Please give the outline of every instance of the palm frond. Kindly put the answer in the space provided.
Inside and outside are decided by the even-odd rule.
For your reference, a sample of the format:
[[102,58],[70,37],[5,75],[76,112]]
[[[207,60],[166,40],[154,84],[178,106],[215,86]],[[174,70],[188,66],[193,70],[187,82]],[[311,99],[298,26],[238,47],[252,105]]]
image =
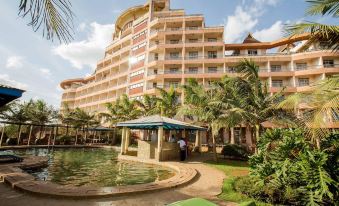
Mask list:
[[35,32],[41,28],[43,36],[53,41],[56,36],[60,42],[69,43],[73,38],[73,20],[74,14],[71,9],[72,6],[69,0],[21,0],[19,7],[19,15],[23,18],[29,15],[30,19],[28,25],[32,27]]

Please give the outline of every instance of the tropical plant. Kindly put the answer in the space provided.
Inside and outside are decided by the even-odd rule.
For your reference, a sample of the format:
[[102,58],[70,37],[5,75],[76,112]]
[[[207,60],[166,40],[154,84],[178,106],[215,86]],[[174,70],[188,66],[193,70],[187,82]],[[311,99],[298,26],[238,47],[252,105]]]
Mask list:
[[332,131],[326,126],[338,120],[339,110],[339,76],[337,75],[324,80],[312,85],[312,93],[296,93],[287,97],[285,100],[276,105],[276,107],[291,111],[296,111],[300,110],[302,112],[298,117],[298,121],[299,127],[302,127],[306,129],[305,135],[314,142],[316,142],[317,147],[320,148],[321,140],[328,136]]
[[28,112],[28,115],[31,123],[37,124],[41,124],[41,125],[56,121],[58,117],[58,110],[55,109],[52,105],[48,105],[45,101],[41,100],[35,100],[37,101],[31,100],[30,99],[31,105],[31,107]]
[[71,9],[72,6],[69,0],[20,0],[19,11],[19,16],[24,17],[29,16],[30,19],[28,25],[32,27],[35,32],[42,28],[43,37],[45,35],[47,39],[53,41],[55,36],[59,39],[60,42],[64,42],[68,43],[73,39],[72,35],[73,27],[73,17],[74,15]]
[[172,85],[167,92],[166,90],[161,88],[157,88],[157,91],[159,91],[160,95],[156,98],[157,102],[157,107],[160,112],[161,115],[164,116],[171,118],[172,118],[177,114],[180,104],[178,100],[179,99],[179,95],[175,88]]
[[196,79],[188,79],[187,84],[182,86],[184,94],[184,103],[179,110],[178,114],[187,116],[197,123],[208,126],[208,131],[212,131],[212,141],[214,156],[214,160],[217,161],[216,144],[216,137],[219,132],[220,127],[216,127],[218,120],[222,113],[216,105],[217,104],[211,104],[212,101],[214,101],[214,94],[210,90],[206,90],[202,85],[198,83]]
[[[330,25],[313,22],[308,21],[288,26],[287,29],[288,34],[293,35],[301,34],[306,32],[310,33],[311,37],[310,38],[310,42],[317,42],[324,41],[328,42],[328,46],[333,48],[335,51],[339,50],[339,25]],[[306,12],[306,15],[310,15],[312,16],[317,15],[326,16],[331,15],[334,19],[339,17],[339,0],[307,0],[311,4]]]
[[[251,169],[250,178],[244,179],[245,182],[236,186],[238,190],[250,196],[276,204],[301,205],[333,205],[338,199],[338,178],[336,168],[327,166],[330,164],[334,164],[338,165],[338,159],[333,162],[329,157],[334,154],[338,158],[338,152],[333,150],[333,146],[319,150],[311,142],[304,138],[304,132],[299,129],[275,129],[273,130],[267,130],[261,137],[258,143],[259,152],[251,157],[249,162]],[[338,149],[338,143],[334,146]],[[338,135],[335,140],[338,141]]]
[[140,110],[141,110],[141,114],[144,116],[148,116],[158,114],[160,114],[159,108],[157,107],[158,103],[158,99],[156,97],[147,95],[144,95],[142,99],[143,100],[136,100],[135,102]]
[[144,106],[144,110],[145,112],[147,106],[142,104],[142,102],[135,100],[130,100],[126,94],[124,94],[115,101],[117,102],[111,103],[107,103],[106,106],[108,112],[103,113],[99,113],[99,117],[103,119],[105,122],[110,124],[110,126],[114,128],[112,144],[116,143],[116,138],[117,134],[116,125],[119,122],[126,121],[138,118],[142,113],[140,107]]

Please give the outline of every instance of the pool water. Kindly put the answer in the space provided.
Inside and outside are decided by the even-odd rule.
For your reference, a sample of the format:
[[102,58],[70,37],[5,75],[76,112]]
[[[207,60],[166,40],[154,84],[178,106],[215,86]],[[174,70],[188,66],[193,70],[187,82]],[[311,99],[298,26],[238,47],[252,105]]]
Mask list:
[[175,175],[175,172],[167,168],[146,164],[136,162],[122,161],[117,160],[118,153],[112,149],[89,148],[45,149],[38,148],[40,149],[17,150],[12,152],[18,155],[23,156],[31,155],[40,156],[48,156],[49,158],[48,167],[35,170],[25,170],[38,180],[49,181],[62,185],[83,186],[96,186],[105,187],[112,186],[129,185],[147,183],[164,180],[169,178]]

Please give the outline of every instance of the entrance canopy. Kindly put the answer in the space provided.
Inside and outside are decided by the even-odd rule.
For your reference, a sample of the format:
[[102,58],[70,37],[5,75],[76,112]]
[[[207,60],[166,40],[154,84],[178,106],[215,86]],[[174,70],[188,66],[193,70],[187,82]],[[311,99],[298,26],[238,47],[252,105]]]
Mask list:
[[170,130],[206,130],[206,128],[201,127],[193,125],[183,122],[158,115],[152,115],[154,116],[150,116],[137,119],[124,122],[121,122],[116,125],[119,127],[126,127],[132,129],[140,129],[144,130],[149,129],[154,130],[160,128],[158,127],[163,127],[163,129]]

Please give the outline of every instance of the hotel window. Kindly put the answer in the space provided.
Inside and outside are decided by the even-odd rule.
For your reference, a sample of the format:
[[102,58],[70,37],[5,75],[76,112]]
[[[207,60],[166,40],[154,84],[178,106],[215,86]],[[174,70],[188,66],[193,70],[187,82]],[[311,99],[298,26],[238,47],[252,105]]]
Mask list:
[[169,87],[177,88],[179,86],[179,82],[175,81],[171,82],[169,82]]
[[217,67],[208,67],[208,73],[217,73],[218,70]]
[[143,83],[140,83],[132,85],[128,88],[133,89],[143,87]]
[[208,42],[217,42],[217,38],[208,38]]
[[132,51],[134,51],[138,49],[146,46],[146,42],[142,43],[132,48]]
[[236,68],[234,67],[228,67],[228,72],[231,73],[236,73]]
[[178,44],[179,42],[179,40],[170,40],[170,44]]
[[154,55],[154,60],[158,60],[159,59],[159,55],[160,54],[156,53]]
[[296,63],[296,70],[298,71],[302,70],[306,70],[307,68],[307,63]]
[[309,86],[309,78],[299,78],[298,81],[298,85],[301,86]]
[[179,68],[170,68],[169,73],[174,74],[179,73]]
[[248,50],[248,55],[253,56],[254,56],[258,55],[258,51],[256,50]]
[[283,87],[283,80],[272,80],[272,87]]
[[334,60],[332,59],[330,60],[323,60],[323,65],[325,68],[334,67]]
[[179,59],[179,52],[171,52],[170,55],[170,59]]
[[216,59],[217,57],[217,51],[208,51],[208,58],[211,59]]
[[188,39],[189,43],[194,43],[198,42],[198,39],[189,39],[189,41]]
[[198,53],[199,55],[198,51],[191,51],[193,52],[189,52],[189,59],[197,59],[198,57]]
[[132,77],[140,75],[144,73],[144,70],[141,70],[134,72],[130,74],[130,77]]
[[271,72],[280,72],[281,70],[281,65],[271,65]]
[[195,74],[198,73],[198,68],[196,67],[190,67],[189,70],[190,75],[191,74]]
[[330,48],[329,43],[330,42],[325,41],[321,41],[319,44],[319,49],[329,49]]
[[139,33],[133,36],[132,39],[135,39],[145,34],[146,34],[146,30],[144,31]]

